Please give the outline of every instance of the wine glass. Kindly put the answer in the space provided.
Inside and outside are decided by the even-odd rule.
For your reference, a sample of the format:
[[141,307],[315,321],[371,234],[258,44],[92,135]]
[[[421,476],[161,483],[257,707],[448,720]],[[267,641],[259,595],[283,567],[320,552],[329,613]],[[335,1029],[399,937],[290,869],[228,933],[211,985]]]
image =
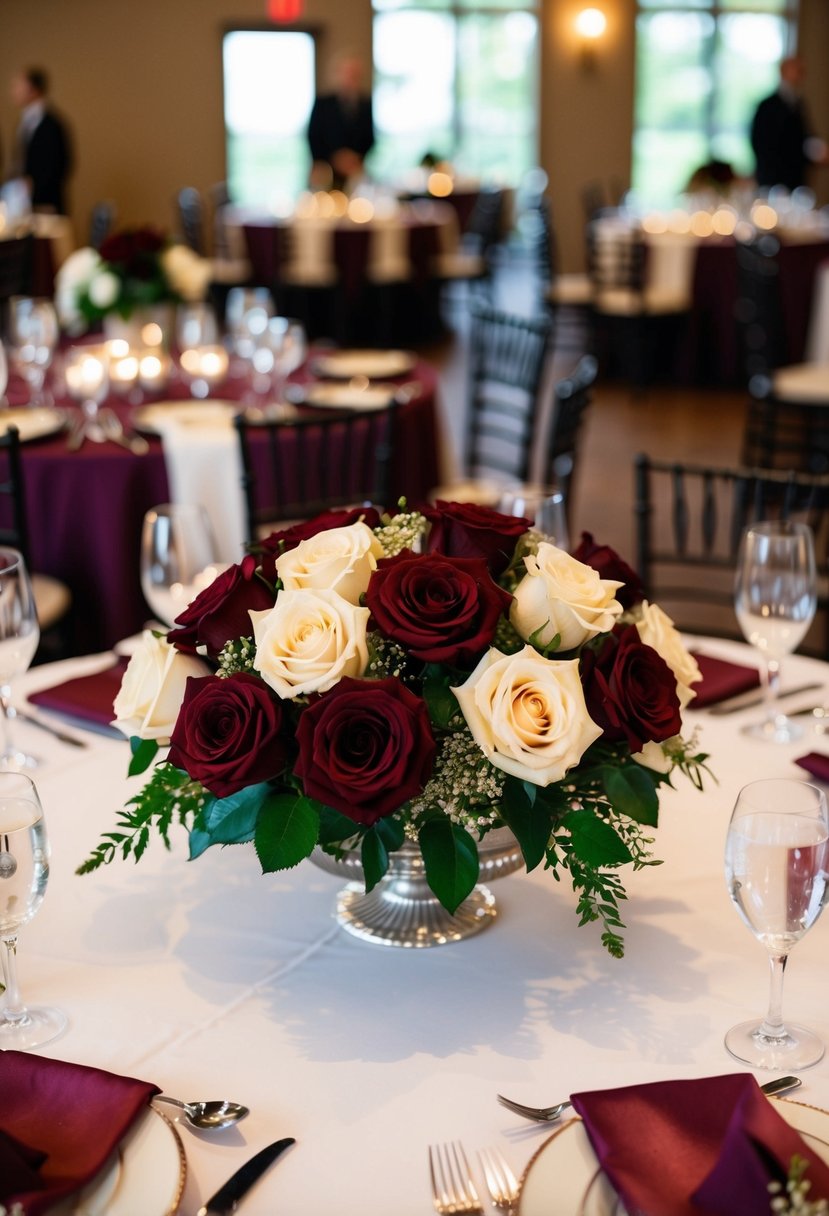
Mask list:
[[227,297],[225,315],[231,346],[235,356],[231,366],[231,376],[236,377],[246,374],[247,366],[253,355],[258,338],[263,334],[274,311],[273,299],[267,288],[253,288],[235,287],[230,290]]
[[529,484],[510,488],[502,493],[496,509],[503,514],[527,518],[532,521],[534,530],[542,534],[544,539],[564,550],[569,549],[569,541],[564,494],[558,487],[552,485]]
[[741,542],[735,581],[735,608],[738,621],[746,639],[760,651],[765,660],[766,718],[744,728],[744,732],[755,737],[781,743],[793,742],[803,734],[802,728],[787,718],[778,705],[781,659],[799,646],[813,619],[816,609],[816,571],[813,535],[808,525],[785,520],[756,523],[745,530]]
[[726,845],[725,868],[729,893],[746,924],[768,951],[771,970],[769,1006],[765,1019],[735,1025],[725,1036],[725,1047],[734,1058],[758,1068],[792,1071],[808,1067],[821,1060],[825,1047],[817,1036],[802,1027],[782,1022],[782,994],[784,974],[789,952],[815,922],[823,907],[829,873],[829,812],[823,791],[808,783],[786,779],[769,779],[753,782],[740,791],[730,821]]
[[180,304],[177,311],[177,343],[179,350],[217,344],[218,338],[218,327],[215,311],[211,305],[202,302],[198,303]]
[[15,362],[24,378],[31,387],[32,392],[30,404],[34,406],[52,405],[52,399],[44,390],[45,378],[59,339],[59,329],[56,311],[52,301],[44,298],[14,297],[10,302],[9,331]]
[[141,585],[147,603],[162,623],[171,627],[176,618],[200,591],[214,580],[223,567],[218,563],[216,542],[207,512],[200,504],[163,504],[148,511],[144,517],[141,546]]
[[0,759],[0,771],[17,771],[38,766],[36,758],[23,752],[13,744],[11,725],[16,713],[11,704],[11,681],[25,672],[30,665],[37,649],[40,633],[35,602],[24,558],[19,551],[11,548],[0,548],[0,703],[5,731],[4,747]]
[[64,371],[67,393],[74,401],[79,402],[83,416],[70,441],[76,441],[78,446],[87,438],[96,443],[105,443],[108,437],[100,418],[100,405],[109,392],[109,369],[106,361],[91,354],[83,347],[73,347],[66,354]]
[[49,873],[49,848],[41,803],[35,785],[24,773],[0,773],[0,939],[3,945],[3,965],[5,992],[0,1011],[0,1049],[26,1050],[44,1045],[62,1033],[67,1024],[66,1014],[53,1007],[25,1006],[21,1000],[17,978],[17,941],[20,928],[34,917],[44,897]]

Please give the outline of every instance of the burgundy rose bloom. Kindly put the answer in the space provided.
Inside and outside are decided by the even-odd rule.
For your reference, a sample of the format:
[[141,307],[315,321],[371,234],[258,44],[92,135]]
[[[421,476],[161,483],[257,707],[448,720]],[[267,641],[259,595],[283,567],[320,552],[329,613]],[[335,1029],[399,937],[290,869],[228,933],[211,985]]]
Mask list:
[[418,556],[407,551],[395,557],[381,560],[368,585],[366,601],[376,625],[383,635],[405,647],[414,657],[423,661],[459,665],[474,661],[493,639],[499,618],[509,609],[512,597],[492,580],[485,562],[474,558],[446,558],[439,554]]
[[574,558],[590,566],[598,572],[601,578],[619,581],[624,585],[616,591],[616,598],[626,610],[643,600],[643,587],[640,578],[630,565],[626,562],[609,546],[596,544],[591,533],[583,531],[580,543],[572,553]]
[[380,515],[374,507],[356,507],[346,509],[326,511],[310,519],[272,533],[257,544],[263,552],[262,567],[262,575],[274,582],[276,577],[275,561],[282,553],[296,548],[302,541],[310,538],[325,530],[349,526],[362,520],[372,530],[380,524]]
[[278,776],[287,767],[288,747],[283,731],[283,706],[261,680],[247,673],[240,673],[226,678],[212,676],[188,678],[181,708],[171,738],[169,761],[220,798],[227,797],[243,788]]
[[435,747],[425,703],[394,677],[375,681],[347,677],[308,706],[301,715],[296,735],[300,755],[293,768],[307,794],[358,822],[370,826],[422,791],[431,774]]
[[434,507],[424,507],[423,513],[432,525],[428,538],[428,552],[438,551],[449,557],[483,558],[494,578],[502,573],[510,563],[518,539],[531,527],[531,521],[525,518],[505,515],[478,504],[456,503],[438,500]]
[[253,632],[248,610],[266,610],[274,606],[274,595],[255,574],[257,560],[252,556],[247,556],[240,565],[233,565],[223,572],[191,602],[176,619],[177,627],[167,634],[168,641],[185,653],[196,654],[198,646],[204,646],[209,657],[215,660],[228,641],[242,637],[250,637]]
[[639,752],[648,741],[661,742],[679,733],[681,726],[680,704],[676,689],[676,677],[662,657],[651,647],[642,643],[635,626],[627,626],[608,638],[598,652],[587,650],[581,655],[581,674],[589,716],[603,729],[605,738],[612,741],[626,740],[632,752]]

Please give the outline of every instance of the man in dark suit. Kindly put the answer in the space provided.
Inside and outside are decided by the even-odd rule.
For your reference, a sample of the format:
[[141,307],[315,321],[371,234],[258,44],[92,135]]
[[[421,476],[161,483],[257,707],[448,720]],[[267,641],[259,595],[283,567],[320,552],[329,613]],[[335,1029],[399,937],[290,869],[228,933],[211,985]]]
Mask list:
[[362,92],[363,68],[362,61],[352,55],[345,55],[338,61],[335,92],[318,97],[312,109],[308,130],[308,139],[314,166],[311,177],[321,181],[320,169],[330,165],[329,175],[334,178],[331,184],[341,186],[349,179],[358,176],[362,170],[364,158],[375,143],[371,97]]
[[751,128],[751,141],[756,160],[756,179],[759,187],[764,188],[781,185],[791,191],[805,184],[807,167],[812,163],[826,163],[826,150],[821,141],[812,138],[808,120],[801,94],[804,72],[803,61],[796,57],[789,57],[780,63],[780,85],[775,93],[761,101],[754,115]]
[[11,176],[25,179],[29,185],[32,209],[66,214],[65,183],[72,166],[71,145],[65,124],[47,104],[48,78],[45,72],[38,68],[29,68],[17,74],[12,81],[12,99],[21,112],[17,133],[15,153]]

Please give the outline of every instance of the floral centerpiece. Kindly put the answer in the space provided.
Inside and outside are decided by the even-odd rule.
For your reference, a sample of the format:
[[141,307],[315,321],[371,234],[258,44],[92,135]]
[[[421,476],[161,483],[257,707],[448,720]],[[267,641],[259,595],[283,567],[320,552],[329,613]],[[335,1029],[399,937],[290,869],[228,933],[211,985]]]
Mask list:
[[135,312],[163,304],[200,300],[204,297],[210,277],[209,262],[184,245],[173,243],[151,227],[137,227],[116,232],[105,240],[98,251],[90,247],[79,248],[62,264],[56,276],[56,305],[61,321],[68,329],[77,331],[113,314],[127,321]]
[[274,534],[197,595],[165,637],[146,632],[125,673],[115,704],[116,725],[132,740],[131,774],[147,771],[168,738],[170,750],[78,872],[88,872],[120,855],[140,858],[155,827],[167,845],[174,821],[188,830],[191,859],[217,844],[252,842],[264,873],[294,866],[319,847],[331,855],[359,847],[367,890],[381,881],[396,850],[413,841],[421,853],[430,888],[453,914],[479,878],[479,844],[493,828],[508,827],[520,846],[526,866],[569,871],[581,922],[601,921],[605,948],[621,956],[621,867],[655,864],[651,854],[660,787],[678,770],[700,787],[704,757],[681,737],[681,712],[700,673],[667,615],[643,599],[639,579],[626,562],[586,534],[571,556],[518,520],[478,506],[438,502],[434,508],[381,517],[372,509],[331,512]]

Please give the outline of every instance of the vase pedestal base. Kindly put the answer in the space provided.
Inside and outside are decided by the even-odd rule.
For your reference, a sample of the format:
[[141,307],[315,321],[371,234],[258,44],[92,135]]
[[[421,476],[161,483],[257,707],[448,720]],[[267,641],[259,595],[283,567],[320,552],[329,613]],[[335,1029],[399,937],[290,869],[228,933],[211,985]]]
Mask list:
[[380,944],[406,948],[421,948],[449,944],[477,934],[492,924],[498,914],[494,897],[485,885],[477,885],[453,916],[434,898],[423,898],[422,894],[398,889],[404,884],[394,883],[386,885],[382,882],[367,895],[361,884],[354,882],[345,887],[337,899],[336,919],[343,929],[355,936]]

